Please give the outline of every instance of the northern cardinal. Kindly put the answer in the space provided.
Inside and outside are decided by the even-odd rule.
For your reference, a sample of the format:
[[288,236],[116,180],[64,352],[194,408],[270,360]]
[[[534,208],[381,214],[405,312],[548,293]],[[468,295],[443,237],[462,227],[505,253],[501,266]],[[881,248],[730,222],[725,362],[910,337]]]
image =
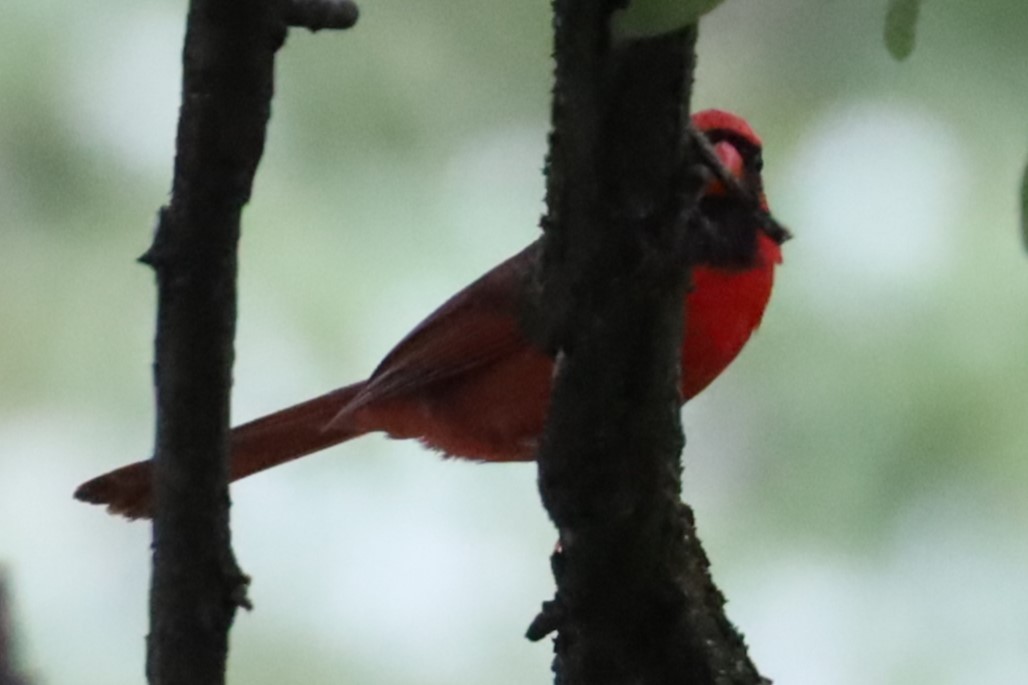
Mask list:
[[[539,255],[539,240],[463,289],[428,317],[388,353],[369,378],[232,429],[230,479],[236,480],[367,433],[381,431],[394,438],[415,438],[427,446],[451,456],[495,462],[532,460],[546,418],[555,360],[532,343],[521,329],[519,294]],[[724,169],[708,183],[700,200],[701,221],[713,244],[720,240],[731,246],[727,255],[700,243],[684,305],[687,326],[683,343],[682,402],[696,395],[729,365],[758,326],[770,296],[775,265],[781,261],[780,244],[787,234],[766,229],[770,222],[761,182],[761,141],[743,119],[727,112],[709,109],[692,116],[693,126],[706,136]],[[134,519],[151,514],[150,460],[144,460],[120,468],[86,482],[74,492],[77,499],[107,506],[109,511]]]

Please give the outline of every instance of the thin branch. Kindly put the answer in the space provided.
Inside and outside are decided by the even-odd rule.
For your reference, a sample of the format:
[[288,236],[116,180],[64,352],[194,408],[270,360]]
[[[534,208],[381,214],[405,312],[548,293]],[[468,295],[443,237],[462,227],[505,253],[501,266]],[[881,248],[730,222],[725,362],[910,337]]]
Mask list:
[[752,210],[754,219],[760,223],[760,227],[771,239],[780,244],[792,238],[791,232],[774,218],[761,204],[760,198],[756,197],[744,188],[739,181],[722,163],[708,139],[690,123],[687,129],[690,138],[695,146],[698,159],[704,166],[727,190],[732,197],[742,202]]
[[314,32],[325,29],[347,29],[354,26],[360,14],[357,5],[350,0],[287,0],[285,19],[288,25],[295,27],[306,28]]
[[554,1],[556,70],[540,300],[544,305],[532,327],[537,337],[557,354],[558,364],[548,421],[539,456],[539,482],[544,504],[559,530],[561,548],[552,558],[558,592],[529,630],[535,639],[556,628],[554,671],[559,685],[661,684],[670,683],[754,685],[765,682],[749,660],[742,640],[723,613],[724,599],[712,583],[689,508],[680,502],[682,435],[678,411],[684,292],[688,279],[686,225],[679,217],[692,215],[702,183],[697,148],[688,143],[687,125],[696,35],[694,28],[654,38],[612,43],[608,31],[609,12],[618,4],[589,0]]
[[284,40],[286,28],[277,2],[225,3],[218,0],[191,0],[183,57],[183,87],[171,203],[161,210],[153,244],[141,260],[155,268],[158,284],[158,315],[154,374],[157,393],[157,428],[154,475],[153,568],[147,662],[148,681],[162,685],[213,685],[224,682],[228,632],[238,606],[249,606],[245,591],[248,580],[238,568],[230,543],[227,479],[229,407],[236,310],[237,249],[241,209],[250,197],[253,177],[263,150],[273,88],[273,56]]
[[158,285],[158,318],[154,373],[157,392],[157,429],[154,470],[153,572],[150,602],[151,631],[148,639],[147,674],[150,682],[162,685],[216,685],[224,682],[229,630],[238,607],[250,607],[246,594],[248,579],[237,566],[230,542],[228,485],[229,409],[236,311],[237,248],[242,208],[250,198],[254,175],[262,155],[272,99],[274,58],[291,22],[313,29],[351,27],[357,18],[356,6],[348,0],[257,0],[247,3],[228,3],[217,0],[191,0],[183,56],[183,86],[171,203],[160,211],[154,243],[141,259],[156,270]]

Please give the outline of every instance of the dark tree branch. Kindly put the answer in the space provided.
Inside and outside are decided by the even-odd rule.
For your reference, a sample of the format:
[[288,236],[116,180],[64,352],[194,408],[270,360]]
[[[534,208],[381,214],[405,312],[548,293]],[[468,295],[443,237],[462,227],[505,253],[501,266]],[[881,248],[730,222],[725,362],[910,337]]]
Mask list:
[[776,243],[781,244],[792,238],[791,232],[781,224],[764,208],[760,204],[760,198],[756,197],[744,188],[737,178],[722,164],[709,140],[690,124],[688,130],[698,159],[709,172],[728,189],[731,196],[738,201],[744,203],[752,210],[754,219],[760,222],[762,230]]
[[357,5],[350,0],[287,0],[286,11],[286,22],[291,26],[305,28],[314,31],[325,29],[346,29],[352,27],[357,21],[359,14]]
[[533,623],[529,636],[537,638],[556,628],[554,671],[560,685],[645,684],[752,684],[765,682],[748,658],[743,641],[723,614],[724,599],[711,581],[689,508],[680,502],[682,435],[678,409],[684,290],[688,280],[685,222],[695,209],[702,174],[695,170],[702,161],[686,130],[694,60],[695,28],[649,39],[612,43],[607,29],[610,13],[618,3],[593,0],[554,0],[556,75],[548,178],[545,246],[541,276],[542,320],[533,324],[537,333],[558,356],[558,370],[539,458],[539,481],[544,504],[559,530],[561,547],[553,559],[558,594]]
[[154,471],[153,568],[147,662],[148,681],[162,685],[212,685],[224,682],[229,630],[238,606],[248,607],[245,577],[236,563],[230,541],[228,488],[229,407],[236,311],[237,248],[241,210],[250,197],[253,179],[263,150],[273,91],[274,55],[283,42],[290,22],[314,28],[353,25],[357,9],[351,2],[260,0],[244,3],[191,0],[183,56],[183,87],[171,203],[160,211],[154,243],[141,259],[156,270],[159,296],[156,347],[157,430]]
[[242,206],[249,200],[253,177],[262,153],[270,108],[274,54],[284,39],[285,26],[273,2],[226,3],[215,0],[194,0],[190,3],[183,59],[183,86],[171,204],[160,211],[154,243],[141,259],[155,268],[158,282],[158,314],[154,373],[157,393],[157,430],[154,465],[153,567],[147,661],[148,681],[159,685],[223,684],[229,632],[238,605],[246,606],[246,578],[237,565],[230,543],[227,481],[229,410],[236,309],[237,247]]

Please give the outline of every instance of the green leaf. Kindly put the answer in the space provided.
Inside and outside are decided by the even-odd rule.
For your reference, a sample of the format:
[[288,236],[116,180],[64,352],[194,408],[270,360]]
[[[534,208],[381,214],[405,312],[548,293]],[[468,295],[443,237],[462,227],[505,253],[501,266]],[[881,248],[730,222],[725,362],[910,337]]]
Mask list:
[[921,0],[889,0],[884,29],[884,38],[887,50],[897,60],[901,61],[907,58],[912,52],[915,44],[916,30]]
[[1028,251],[1028,163],[1026,163],[1022,178],[1020,193],[1020,217],[1022,238],[1025,250]]
[[632,0],[626,8],[615,13],[612,18],[611,25],[614,36],[622,39],[652,37],[678,30],[697,22],[700,17],[714,9],[724,0]]

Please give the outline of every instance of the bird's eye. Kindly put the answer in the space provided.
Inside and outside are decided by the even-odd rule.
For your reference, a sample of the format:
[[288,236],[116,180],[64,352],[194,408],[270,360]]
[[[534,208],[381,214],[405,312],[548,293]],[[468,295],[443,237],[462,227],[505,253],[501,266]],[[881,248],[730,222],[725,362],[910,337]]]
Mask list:
[[751,165],[754,170],[758,173],[762,172],[764,164],[762,155],[759,151],[751,158]]

